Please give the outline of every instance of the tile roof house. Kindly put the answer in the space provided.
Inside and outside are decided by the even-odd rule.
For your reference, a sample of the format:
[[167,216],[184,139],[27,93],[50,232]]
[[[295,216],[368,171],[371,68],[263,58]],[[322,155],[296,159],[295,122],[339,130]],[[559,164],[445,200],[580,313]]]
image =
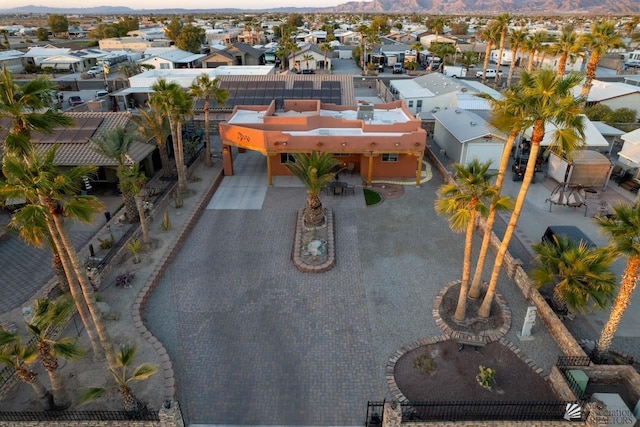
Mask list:
[[138,61],[139,64],[145,64],[153,66],[156,69],[168,69],[191,68],[200,68],[202,58],[207,56],[204,54],[196,54],[173,47],[174,48],[150,48],[144,51],[144,58]]
[[[329,69],[331,68],[331,55],[327,55],[327,63],[326,68],[324,65],[325,55],[315,44],[308,44],[303,46],[296,52],[289,55],[289,70],[295,69],[300,71],[304,70]],[[308,59],[304,57],[311,55]]]
[[[110,131],[120,127],[127,127],[131,118],[131,113],[125,112],[66,112],[65,115],[73,119],[73,124],[68,127],[55,128],[51,134],[33,133],[31,138],[37,152],[44,153],[51,149],[54,145],[58,146],[54,161],[55,165],[62,168],[69,168],[81,165],[93,165],[99,167],[96,181],[116,182],[117,178],[115,174],[116,162],[96,152],[93,148],[90,140],[102,137]],[[152,154],[156,149],[156,145],[137,140],[133,144],[127,156],[129,164],[140,164],[148,175],[152,175],[154,170]],[[7,119],[1,119],[0,124],[1,134],[5,132],[9,125]]]
[[238,42],[233,44],[225,51],[235,58],[235,62],[231,65],[264,65],[264,53],[262,50],[254,48],[246,43]]

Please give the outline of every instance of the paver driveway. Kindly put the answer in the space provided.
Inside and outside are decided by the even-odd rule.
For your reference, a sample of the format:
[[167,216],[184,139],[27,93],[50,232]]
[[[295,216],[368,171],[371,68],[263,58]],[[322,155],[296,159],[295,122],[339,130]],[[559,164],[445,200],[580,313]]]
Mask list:
[[[368,400],[380,400],[388,395],[384,369],[390,354],[400,346],[422,338],[442,334],[433,321],[431,309],[435,295],[445,283],[458,277],[463,239],[449,232],[446,222],[433,214],[434,193],[441,181],[436,177],[421,188],[407,187],[403,197],[366,208],[361,191],[355,196],[323,196],[323,202],[335,212],[337,266],[323,274],[299,273],[290,260],[296,210],[305,204],[305,188],[269,187],[260,210],[206,210],[150,300],[144,318],[153,334],[164,343],[174,363],[179,397],[188,424],[277,425],[362,425]],[[516,316],[524,315],[527,306],[516,293],[504,295]],[[551,352],[558,349],[548,336],[540,330],[530,350],[539,347]]]

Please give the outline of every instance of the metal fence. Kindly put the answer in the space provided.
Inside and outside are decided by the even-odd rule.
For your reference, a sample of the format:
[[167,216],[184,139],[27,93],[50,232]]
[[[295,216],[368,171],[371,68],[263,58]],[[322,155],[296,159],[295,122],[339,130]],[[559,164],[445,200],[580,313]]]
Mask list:
[[591,362],[590,357],[578,356],[560,356],[556,364],[557,367],[562,374],[567,383],[573,392],[577,399],[582,400],[586,397],[586,392],[576,381],[572,375],[568,375],[571,369],[589,366]]
[[383,413],[385,401],[367,401],[367,412],[365,422],[365,427],[378,427],[382,425]]
[[158,413],[147,411],[134,416],[124,411],[44,411],[42,412],[0,412],[0,421],[124,421],[129,420],[152,421],[159,421]]
[[542,420],[546,421],[563,420],[567,406],[567,402],[539,402],[517,401],[511,402],[489,401],[474,401],[470,402],[460,401],[450,402],[413,402],[401,404],[403,422],[430,421],[489,421],[493,420],[508,421],[527,421]]

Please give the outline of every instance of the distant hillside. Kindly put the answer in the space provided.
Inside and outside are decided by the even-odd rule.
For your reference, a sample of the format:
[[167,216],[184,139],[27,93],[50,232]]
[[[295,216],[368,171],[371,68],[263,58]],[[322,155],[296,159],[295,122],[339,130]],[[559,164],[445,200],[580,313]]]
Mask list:
[[640,14],[640,6],[637,0],[373,0],[365,2],[352,1],[339,5],[332,9],[333,12],[364,13],[393,13],[406,12],[455,14],[502,13],[506,12],[515,13],[533,13],[537,14],[548,13],[628,14]]
[[264,12],[297,13],[322,12],[371,13],[429,13],[452,14],[508,13],[561,14],[623,15],[628,14],[640,14],[639,0],[372,0],[370,1],[350,1],[331,8],[305,7],[288,7],[264,9],[213,8],[205,9],[134,9],[122,6],[105,6],[85,8],[60,8],[44,6],[26,6],[0,10],[4,14],[71,14],[94,15],[155,14],[239,13],[250,11],[256,13]]

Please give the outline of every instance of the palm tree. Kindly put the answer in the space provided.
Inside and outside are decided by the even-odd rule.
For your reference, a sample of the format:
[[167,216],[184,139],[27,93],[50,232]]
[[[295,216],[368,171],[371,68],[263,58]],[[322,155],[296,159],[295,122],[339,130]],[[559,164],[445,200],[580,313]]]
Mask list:
[[451,43],[437,43],[433,42],[430,46],[429,50],[437,56],[441,58],[442,60],[439,65],[438,70],[442,68],[447,60],[448,56],[455,54],[456,50],[455,46]]
[[127,178],[127,171],[131,165],[131,160],[128,154],[135,140],[135,135],[130,132],[126,131],[124,127],[118,127],[98,137],[90,139],[93,150],[116,163],[116,174],[118,178],[125,208],[126,217],[129,222],[132,222],[139,218],[135,200],[135,194],[131,193],[131,188],[124,183]]
[[573,62],[578,56],[582,56],[583,52],[583,47],[579,40],[576,32],[570,27],[565,27],[557,41],[549,47],[549,54],[559,56],[557,68],[557,73],[558,77],[564,76],[566,69],[566,64],[568,60]]
[[533,36],[526,39],[524,44],[525,50],[528,54],[527,72],[530,73],[532,72],[535,58],[537,53],[542,50],[545,38],[545,34],[541,31],[537,31]]
[[325,220],[324,210],[319,195],[320,191],[324,187],[334,178],[336,169],[339,162],[333,157],[331,153],[319,153],[315,151],[309,154],[297,153],[292,154],[293,160],[285,163],[285,166],[297,177],[301,180],[307,189],[307,206],[304,212],[304,223],[309,226],[319,226],[323,224]]
[[[135,346],[126,344],[120,346],[117,356],[117,367],[108,369],[115,380],[123,402],[124,410],[134,418],[138,418],[146,412],[146,407],[135,395],[130,387],[131,383],[147,379],[157,372],[157,366],[145,362],[134,369],[133,373],[129,375],[128,371],[132,364],[135,356],[136,350]],[[107,389],[101,388],[91,388],[83,395],[82,402],[84,403],[104,395]]]
[[520,29],[512,29],[509,34],[509,43],[511,48],[512,56],[512,60],[510,65],[509,70],[507,81],[507,87],[511,86],[511,82],[514,74],[516,64],[518,61],[518,52],[522,44],[524,43],[528,36],[528,33]]
[[467,165],[453,164],[454,173],[456,184],[444,184],[438,190],[438,198],[435,203],[435,209],[438,214],[449,218],[449,225],[453,232],[465,232],[465,243],[461,284],[455,316],[455,320],[464,321],[466,314],[466,304],[471,266],[473,230],[477,213],[485,217],[488,211],[485,200],[494,198],[497,194],[490,182],[494,175],[488,171],[492,162],[481,163],[475,158]]
[[324,56],[324,70],[328,69],[328,65],[327,60],[328,53],[333,51],[333,49],[330,43],[322,43],[319,47],[320,51],[323,52]]
[[162,177],[169,181],[173,176],[167,149],[167,140],[171,133],[168,119],[160,110],[156,105],[149,104],[149,111],[141,109],[137,111],[138,115],[132,117],[132,121],[137,127],[137,131],[146,141],[154,139],[159,151],[162,168]]
[[95,293],[64,223],[64,216],[80,222],[89,223],[98,211],[102,211],[103,204],[93,196],[78,195],[83,182],[83,177],[91,175],[95,171],[95,167],[83,166],[75,167],[62,173],[54,164],[56,145],[41,158],[33,150],[27,155],[21,157],[14,154],[7,155],[3,160],[3,172],[5,180],[0,182],[0,196],[4,197],[24,199],[27,204],[13,216],[11,225],[22,232],[34,234],[34,230],[20,229],[21,225],[38,224],[38,230],[44,224],[61,257],[73,297],[91,341],[95,358],[99,358],[101,346],[110,367],[115,365],[115,353],[101,313],[97,307]]
[[56,83],[46,78],[40,77],[32,80],[23,85],[19,85],[14,82],[12,74],[4,65],[0,75],[0,119],[5,118],[10,120],[9,132],[4,142],[5,152],[14,151],[20,154],[30,151],[31,145],[31,132],[36,131],[49,135],[57,126],[69,126],[73,120],[61,113],[49,108],[53,104],[58,87]]
[[478,55],[474,52],[473,52],[468,51],[463,53],[461,59],[461,64],[466,68],[464,69],[469,70],[470,66],[476,64],[478,57]]
[[143,192],[144,186],[147,182],[147,178],[143,172],[140,172],[138,164],[134,164],[123,171],[122,175],[121,186],[123,193],[126,192],[133,195],[138,216],[140,221],[144,244],[149,245],[150,241],[147,220],[144,210],[144,197]]
[[553,242],[544,242],[535,244],[531,247],[537,254],[536,265],[529,275],[536,287],[541,287],[548,284],[554,284],[553,296],[554,304],[558,310],[574,313],[590,308],[605,309],[613,299],[616,286],[616,278],[609,268],[615,257],[611,252],[600,248],[591,247],[583,242],[576,243],[565,236],[553,236]]
[[630,302],[640,276],[640,205],[631,206],[619,204],[612,207],[614,215],[612,218],[597,218],[596,222],[609,237],[611,249],[616,255],[627,257],[627,263],[620,284],[620,288],[614,302],[612,310],[597,342],[593,353],[597,361],[606,358],[619,324]]
[[512,111],[516,111],[522,127],[526,129],[532,126],[531,149],[522,184],[514,205],[514,209],[497,253],[488,288],[478,314],[486,319],[490,314],[490,309],[496,289],[498,278],[507,249],[523,207],[527,192],[532,180],[536,162],[541,142],[544,136],[546,123],[552,124],[555,128],[553,136],[553,150],[561,153],[570,158],[572,152],[584,142],[584,131],[583,116],[579,114],[581,111],[582,99],[573,97],[571,89],[580,83],[581,75],[572,73],[558,79],[552,70],[542,69],[533,74],[522,73],[518,89],[505,93],[512,96],[504,99],[514,106]]
[[[497,193],[501,192],[505,174],[511,154],[512,148],[518,135],[524,130],[520,118],[522,111],[518,110],[517,105],[510,102],[510,100],[520,98],[517,92],[520,87],[506,89],[503,99],[497,100],[487,94],[480,94],[478,96],[488,101],[492,108],[491,116],[489,121],[493,126],[502,131],[507,133],[508,137],[503,150],[497,173],[495,185]],[[470,298],[479,298],[481,293],[482,277],[485,262],[489,247],[492,232],[498,210],[506,210],[507,206],[501,206],[497,201],[490,204],[489,211],[483,232],[483,238],[480,249],[473,279],[468,294]],[[508,209],[512,208],[510,200]]]
[[[498,55],[496,63],[496,70],[499,71],[501,66],[502,58],[502,54],[504,49],[504,45],[508,30],[509,24],[511,18],[508,13],[504,13],[496,19],[496,25],[500,30],[499,44],[499,48]],[[500,73],[497,73],[496,78],[497,82],[500,78]]]
[[490,58],[490,54],[492,49],[498,40],[500,35],[500,28],[494,24],[491,24],[482,29],[479,35],[480,39],[487,43],[485,51],[485,54],[483,66],[482,81],[486,81],[486,71],[488,68]]
[[596,69],[601,59],[609,50],[622,47],[624,44],[619,34],[616,32],[614,23],[610,21],[603,21],[595,23],[590,33],[580,36],[579,40],[589,53],[589,59],[587,63],[585,80],[582,88],[581,95],[586,101],[596,76]]
[[27,344],[23,344],[17,333],[11,333],[0,328],[0,363],[15,370],[17,377],[23,382],[30,385],[35,393],[44,410],[49,410],[53,409],[53,405],[52,396],[38,378],[36,373],[28,367],[38,358],[38,353],[35,346]]
[[204,100],[205,142],[205,163],[208,168],[212,165],[211,158],[210,129],[209,130],[210,122],[209,118],[210,108],[210,101],[213,100],[217,106],[224,106],[229,96],[228,91],[220,87],[220,80],[216,78],[212,79],[205,73],[203,73],[195,79],[189,90],[190,94],[196,98]]
[[637,28],[640,23],[640,17],[638,16],[634,16],[628,21],[624,24],[624,27],[625,33],[629,39],[629,43],[627,47],[630,49],[631,47],[631,42],[632,44],[634,34]]
[[448,24],[446,19],[442,17],[434,17],[429,19],[426,23],[427,27],[435,34],[435,41],[437,44],[439,34],[443,33],[444,27]]
[[182,137],[182,123],[185,117],[191,113],[192,107],[192,98],[185,93],[177,83],[172,82],[168,82],[164,79],[158,79],[151,87],[154,92],[150,97],[149,103],[153,105],[164,114],[168,116],[170,124],[172,139],[176,162],[176,167],[178,174],[178,192],[181,193],[186,189],[186,171],[184,163]]
[[64,379],[59,370],[58,357],[71,360],[82,358],[83,353],[77,343],[77,337],[66,337],[58,339],[53,338],[51,331],[64,325],[72,313],[74,305],[73,300],[66,294],[54,300],[44,298],[36,299],[34,307],[34,315],[30,321],[25,321],[27,330],[35,338],[37,345],[37,351],[42,365],[49,376],[54,404],[57,409],[66,409],[70,404],[70,400],[64,384]]

